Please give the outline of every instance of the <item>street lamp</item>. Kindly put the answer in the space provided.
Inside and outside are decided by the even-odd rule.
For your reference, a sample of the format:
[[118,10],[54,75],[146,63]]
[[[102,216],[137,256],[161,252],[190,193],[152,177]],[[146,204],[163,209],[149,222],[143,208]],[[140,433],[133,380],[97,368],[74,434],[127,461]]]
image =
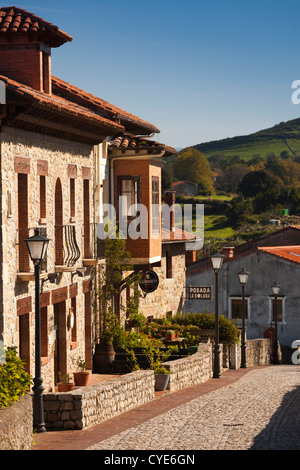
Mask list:
[[34,428],[38,433],[46,431],[44,420],[43,399],[43,391],[44,389],[42,385],[43,381],[41,377],[41,333],[40,310],[40,270],[41,264],[46,254],[48,246],[50,240],[40,235],[40,230],[35,228],[35,235],[25,240],[32,261],[33,261],[35,269],[35,374],[33,390],[34,394],[33,421]]
[[273,360],[274,364],[278,364],[278,344],[277,325],[277,299],[279,295],[280,289],[280,285],[278,285],[275,281],[275,284],[271,286],[272,291],[275,299],[275,330],[274,349],[274,358]]
[[218,301],[218,282],[219,272],[221,268],[223,263],[224,255],[217,253],[219,254],[212,255],[211,258],[212,265],[215,273],[215,334],[214,357],[214,365],[213,378],[221,378],[220,357],[219,331],[219,324]]
[[246,350],[245,319],[245,287],[247,283],[248,279],[249,273],[245,271],[244,267],[238,274],[239,280],[242,287],[242,331],[241,352],[241,368],[247,368],[246,357]]

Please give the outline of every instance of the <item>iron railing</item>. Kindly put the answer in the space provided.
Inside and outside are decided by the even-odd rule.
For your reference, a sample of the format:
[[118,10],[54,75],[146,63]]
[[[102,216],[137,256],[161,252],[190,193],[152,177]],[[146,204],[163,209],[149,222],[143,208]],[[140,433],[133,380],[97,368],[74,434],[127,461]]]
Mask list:
[[70,266],[74,266],[81,255],[79,246],[77,242],[76,231],[76,225],[56,225],[55,228],[55,264],[58,265]]

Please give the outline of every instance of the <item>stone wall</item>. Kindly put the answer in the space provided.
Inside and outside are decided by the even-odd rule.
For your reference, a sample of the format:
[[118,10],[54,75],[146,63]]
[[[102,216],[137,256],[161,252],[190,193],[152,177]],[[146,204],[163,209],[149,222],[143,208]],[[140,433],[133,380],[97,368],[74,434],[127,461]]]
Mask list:
[[[174,315],[182,311],[183,298],[185,294],[186,273],[185,260],[185,243],[176,243],[174,244],[163,244],[161,262],[159,267],[153,267],[153,270],[157,273],[159,280],[159,285],[156,291],[140,298],[139,307],[140,312],[146,317],[151,316],[155,318],[160,318],[165,317],[167,313]],[[167,251],[172,253],[172,277],[168,278],[167,276],[166,255]]]
[[271,361],[271,343],[270,339],[255,339],[251,340],[247,340],[247,347],[246,351],[247,363],[248,367],[255,366],[261,366],[270,365]]
[[212,374],[212,344],[210,343],[204,344],[200,342],[197,353],[194,354],[188,357],[164,363],[167,369],[171,371],[169,386],[170,391],[176,391],[187,387],[205,382],[211,378]]
[[[83,267],[83,237],[84,211],[83,183],[90,178],[90,222],[93,223],[93,189],[94,159],[92,146],[28,132],[3,126],[1,130],[2,182],[2,198],[3,220],[2,232],[3,242],[3,295],[3,314],[5,318],[3,340],[6,346],[20,346],[20,333],[21,323],[23,319],[23,339],[26,333],[26,357],[21,358],[27,362],[29,373],[34,374],[34,316],[35,284],[32,280],[28,282],[18,276],[18,173],[26,172],[28,180],[28,227],[40,227],[46,231],[46,236],[51,239],[47,254],[47,273],[55,273],[55,190],[57,179],[61,181],[63,197],[62,218],[62,225],[74,224],[76,233],[76,239],[81,255],[76,266]],[[42,360],[42,374],[46,391],[54,390],[54,366],[56,330],[54,308],[54,293],[60,289],[64,288],[67,292],[64,298],[66,319],[72,305],[72,295],[76,300],[76,340],[72,339],[72,330],[65,328],[66,351],[64,353],[65,370],[60,371],[71,373],[74,369],[73,360],[86,355],[85,334],[87,330],[85,310],[85,283],[91,279],[92,267],[87,267],[84,277],[72,276],[70,271],[59,273],[56,285],[43,278],[42,286],[47,312],[47,336],[42,338],[42,346],[47,346],[47,353]],[[46,213],[44,219],[40,219],[40,175],[46,175]],[[71,176],[75,181],[75,202],[76,210],[75,217],[71,217],[70,182]]]
[[33,413],[32,396],[28,394],[24,396],[10,407],[0,409],[0,450],[30,450],[33,438]]
[[[246,340],[246,362],[248,367],[257,366],[263,366],[270,365],[272,361],[271,358],[271,340],[262,338],[260,339]],[[230,368],[235,369],[239,368],[241,363],[241,348],[239,343],[230,347]]]
[[138,371],[91,386],[82,388],[66,393],[53,393],[44,395],[44,402],[45,422],[47,429],[83,429],[97,424],[134,408],[154,399],[154,375],[153,371],[145,370],[147,371]]
[[[147,370],[141,370],[91,386],[85,387],[66,393],[49,393],[44,395],[45,424],[48,430],[61,429],[83,429],[97,424],[127,411],[154,399],[155,395],[154,390],[155,380],[153,371]],[[169,390],[172,392],[184,389],[188,387],[206,382],[212,377],[213,365],[213,343],[199,343],[198,352],[188,357],[164,363],[165,367],[171,372],[170,377]],[[258,339],[247,341],[247,362],[248,366],[270,365],[270,339]],[[236,345],[235,349],[231,349],[230,368],[240,368],[240,346]],[[224,372],[223,350],[221,346],[221,372]],[[232,367],[234,366],[233,358],[237,367]]]

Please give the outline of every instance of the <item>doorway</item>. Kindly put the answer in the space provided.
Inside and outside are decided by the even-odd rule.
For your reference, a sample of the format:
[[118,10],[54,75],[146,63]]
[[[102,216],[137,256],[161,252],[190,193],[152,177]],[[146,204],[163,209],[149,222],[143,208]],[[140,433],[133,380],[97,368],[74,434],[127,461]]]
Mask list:
[[63,375],[67,373],[67,331],[66,308],[66,303],[67,302],[63,301],[58,303],[54,304],[54,330],[55,334],[54,349],[54,380],[56,385],[59,380],[59,372]]

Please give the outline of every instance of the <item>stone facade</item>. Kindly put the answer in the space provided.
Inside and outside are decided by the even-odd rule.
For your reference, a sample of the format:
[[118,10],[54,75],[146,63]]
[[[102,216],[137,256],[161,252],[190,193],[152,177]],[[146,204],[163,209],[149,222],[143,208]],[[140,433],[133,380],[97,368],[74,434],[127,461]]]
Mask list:
[[[153,270],[157,273],[159,280],[159,285],[156,291],[140,298],[140,311],[145,317],[152,316],[155,318],[161,318],[166,316],[166,314],[170,314],[174,315],[181,312],[185,290],[185,274],[186,270],[185,263],[185,243],[177,243],[175,244],[163,244],[162,249],[162,255],[161,262],[159,267],[153,267]],[[167,252],[171,253],[172,259],[172,277],[168,277],[167,272]]]
[[[87,352],[85,333],[88,327],[85,323],[86,301],[85,294],[89,289],[89,283],[91,279],[91,268],[87,267],[84,278],[73,274],[78,266],[83,267],[84,247],[84,214],[83,187],[85,179],[88,178],[91,195],[93,190],[93,147],[87,145],[14,129],[3,126],[1,130],[2,181],[3,221],[2,227],[3,247],[3,303],[4,330],[3,339],[6,346],[14,345],[20,348],[21,357],[26,360],[29,372],[34,373],[34,345],[35,341],[34,324],[34,303],[35,283],[20,276],[18,244],[23,235],[18,232],[18,201],[21,197],[18,193],[18,175],[26,171],[28,188],[28,227],[40,227],[51,241],[47,253],[47,266],[42,279],[49,273],[56,273],[57,277],[55,285],[48,280],[41,280],[42,291],[41,306],[46,308],[47,324],[42,333],[42,346],[48,353],[42,357],[42,374],[46,391],[54,388],[54,351],[57,328],[64,328],[65,353],[65,364],[63,372],[71,372],[74,368],[73,360],[80,356],[85,357]],[[64,225],[73,225],[80,253],[77,263],[65,272],[57,272],[55,258],[55,186],[60,179],[62,190],[62,210],[61,219]],[[40,176],[45,174],[46,198],[45,218],[40,219]],[[69,310],[74,304],[74,296],[76,300],[76,338],[67,325]],[[59,326],[55,324],[54,306],[59,302],[64,303],[64,317]],[[75,179],[75,216],[71,217],[70,184],[70,176]],[[93,220],[93,201],[90,195],[88,211],[90,215],[91,229]],[[23,322],[26,316],[28,331],[26,340]],[[88,331],[91,338],[91,324]],[[23,336],[21,346],[21,328]],[[33,272],[33,264],[29,269]],[[91,366],[91,350],[89,363]],[[71,176],[70,174],[71,166],[73,171]]]
[[[299,276],[300,264],[266,252],[262,248],[225,260],[219,275],[219,314],[231,319],[233,318],[232,306],[235,300],[242,302],[242,290],[237,274],[244,268],[250,274],[245,289],[245,297],[248,309],[248,315],[246,319],[247,339],[263,338],[265,333],[274,323],[273,297],[271,287],[275,281],[281,286],[279,300],[282,306],[282,314],[278,321],[278,340],[282,346],[291,347],[293,341],[298,340],[299,322],[299,288],[297,280]],[[194,299],[190,300],[188,296],[188,287],[184,308],[185,312],[193,313],[209,311],[214,312],[214,295],[215,284],[214,273],[210,260],[206,266],[198,267],[198,263],[187,268],[187,286],[212,286],[212,296],[211,300]],[[240,328],[242,323],[240,317],[237,321]],[[293,252],[296,248],[291,247],[289,251]]]
[[33,404],[31,395],[27,394],[9,408],[0,409],[0,450],[30,450],[33,438],[33,421],[32,414]]

